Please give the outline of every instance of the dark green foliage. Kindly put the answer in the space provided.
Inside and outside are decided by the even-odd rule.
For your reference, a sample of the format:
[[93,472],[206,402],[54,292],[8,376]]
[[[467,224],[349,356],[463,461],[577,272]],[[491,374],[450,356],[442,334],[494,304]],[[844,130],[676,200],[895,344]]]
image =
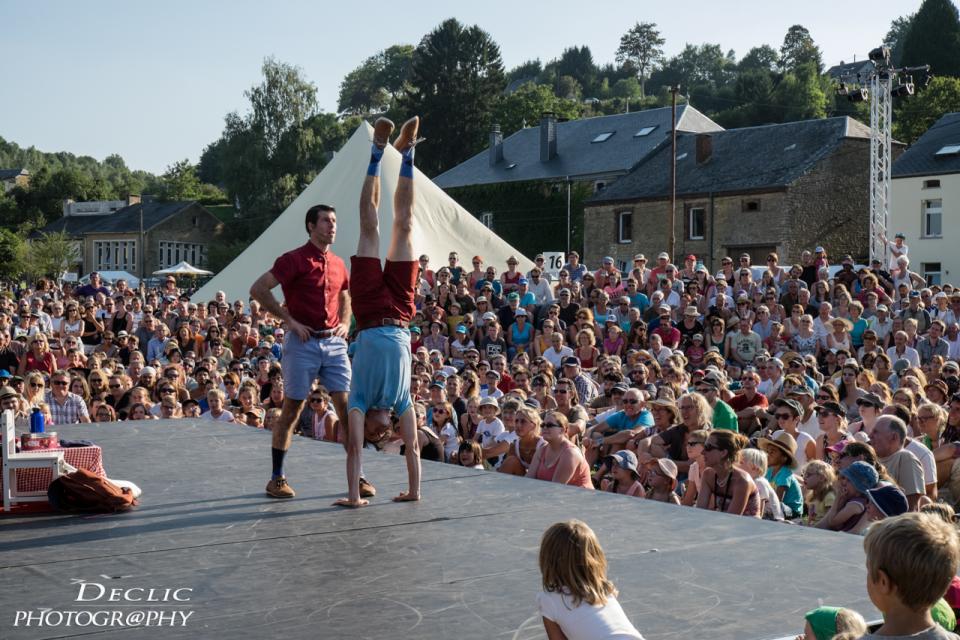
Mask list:
[[930,65],[932,73],[938,76],[960,77],[960,21],[957,8],[951,0],[924,0],[911,22],[903,42],[902,61],[903,66]]

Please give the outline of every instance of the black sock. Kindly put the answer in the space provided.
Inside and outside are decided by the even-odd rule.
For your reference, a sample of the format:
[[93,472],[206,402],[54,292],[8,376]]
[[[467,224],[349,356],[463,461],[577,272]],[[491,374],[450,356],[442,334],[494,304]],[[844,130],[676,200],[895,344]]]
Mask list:
[[283,463],[286,452],[287,451],[275,448],[271,448],[272,454],[272,467],[273,465],[272,479],[275,479],[284,475],[283,472]]

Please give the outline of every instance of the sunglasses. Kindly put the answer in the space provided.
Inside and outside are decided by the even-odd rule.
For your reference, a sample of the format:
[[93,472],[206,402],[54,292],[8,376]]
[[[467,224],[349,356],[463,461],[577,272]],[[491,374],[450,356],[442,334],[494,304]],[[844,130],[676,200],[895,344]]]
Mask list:
[[544,429],[553,428],[562,428],[562,425],[559,424],[555,422],[545,422],[541,425]]
[[30,386],[32,388],[44,388],[44,384],[42,383],[31,383]]
[[636,405],[640,403],[640,400],[636,399],[624,399],[623,402],[625,404]]
[[719,450],[721,448],[711,443],[705,443],[704,446],[704,451],[707,452]]
[[309,401],[311,404],[324,402],[322,398],[311,398]]
[[64,380],[57,380],[52,382],[53,385],[58,386],[68,386],[69,382]]
[[110,390],[111,389],[117,389],[121,388],[121,385],[119,384],[113,384],[109,385]]
[[690,447],[698,445],[704,445],[704,441],[694,441],[692,440],[687,442],[686,446]]
[[790,419],[794,417],[791,413],[776,413],[775,416],[776,420],[780,421],[781,420],[786,420]]

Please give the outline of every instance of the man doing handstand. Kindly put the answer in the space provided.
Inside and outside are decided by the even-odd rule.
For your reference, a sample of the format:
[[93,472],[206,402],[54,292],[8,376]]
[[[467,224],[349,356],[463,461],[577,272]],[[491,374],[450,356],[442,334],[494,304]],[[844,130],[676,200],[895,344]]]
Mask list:
[[394,196],[392,233],[385,263],[381,266],[379,255],[378,209],[380,200],[380,168],[382,157],[394,127],[390,120],[383,118],[376,120],[370,162],[360,197],[360,233],[356,255],[351,258],[350,290],[357,331],[348,406],[347,471],[348,497],[337,500],[335,505],[358,507],[369,503],[358,494],[362,450],[365,440],[376,441],[391,425],[391,410],[398,418],[400,434],[404,442],[409,488],[393,499],[400,501],[420,500],[420,460],[416,434],[416,417],[410,394],[411,364],[410,334],[407,328],[415,313],[414,299],[419,267],[412,240],[414,190],[413,161],[420,119],[414,117],[403,124],[394,146],[402,155],[400,174]]

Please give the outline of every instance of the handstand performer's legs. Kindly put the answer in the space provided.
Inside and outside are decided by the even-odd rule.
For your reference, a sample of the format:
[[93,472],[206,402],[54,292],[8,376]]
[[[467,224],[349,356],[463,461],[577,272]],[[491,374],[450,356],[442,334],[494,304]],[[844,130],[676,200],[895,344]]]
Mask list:
[[415,146],[419,125],[419,118],[415,116],[403,124],[394,146],[403,154],[400,174],[394,195],[393,222],[390,244],[386,258],[394,262],[406,262],[416,260],[412,240],[414,191],[413,166]]

